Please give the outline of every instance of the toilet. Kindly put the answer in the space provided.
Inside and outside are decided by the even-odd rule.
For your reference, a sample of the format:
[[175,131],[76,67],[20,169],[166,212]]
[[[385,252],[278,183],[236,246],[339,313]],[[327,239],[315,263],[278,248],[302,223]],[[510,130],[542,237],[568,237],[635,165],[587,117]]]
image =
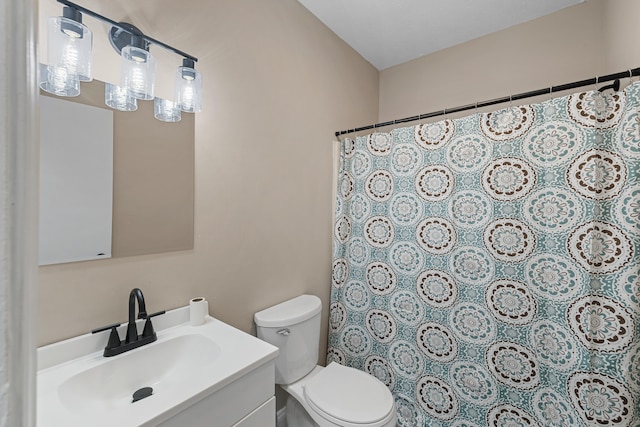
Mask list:
[[396,411],[392,394],[386,386],[376,378],[362,371],[333,362],[326,367],[317,366],[320,336],[321,302],[318,297],[311,295],[302,295],[254,314],[259,338],[280,348],[276,362],[275,381],[289,394],[286,407],[288,427],[394,427],[396,422]]

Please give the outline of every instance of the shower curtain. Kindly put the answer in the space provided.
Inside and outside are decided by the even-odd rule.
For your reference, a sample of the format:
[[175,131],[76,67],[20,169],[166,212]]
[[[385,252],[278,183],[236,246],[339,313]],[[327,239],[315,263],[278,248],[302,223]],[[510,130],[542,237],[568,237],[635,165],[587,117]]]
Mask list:
[[483,427],[640,426],[640,82],[619,93],[590,91],[534,104],[398,129],[342,141],[334,240],[328,360],[366,371],[381,380],[393,392],[400,426]]

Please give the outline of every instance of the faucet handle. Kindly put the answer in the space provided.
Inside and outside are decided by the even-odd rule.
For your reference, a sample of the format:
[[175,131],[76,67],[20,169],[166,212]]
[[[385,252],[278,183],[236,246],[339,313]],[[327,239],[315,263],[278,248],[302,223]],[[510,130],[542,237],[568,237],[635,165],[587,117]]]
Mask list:
[[162,311],[151,314],[147,316],[147,319],[145,323],[142,335],[143,339],[144,338],[157,335],[156,334],[154,328],[151,321],[151,318],[160,315],[165,314],[166,310],[162,310]]
[[155,331],[150,318],[147,318],[143,329],[142,338],[144,338],[155,335]]
[[114,325],[111,331],[109,338],[109,340],[105,348],[105,351],[119,347],[121,345],[121,341],[115,325]]
[[122,342],[121,341],[117,329],[121,324],[119,322],[114,324],[98,328],[91,331],[92,334],[105,331],[110,329],[111,331],[109,337],[108,342],[105,348],[105,356],[108,351],[120,346]]
[[166,312],[166,310],[163,310],[161,311],[147,315],[147,318],[151,319],[150,318],[165,314]]
[[93,334],[108,330],[119,327],[122,324],[120,323],[116,323],[111,325],[101,327],[91,330],[92,335]]

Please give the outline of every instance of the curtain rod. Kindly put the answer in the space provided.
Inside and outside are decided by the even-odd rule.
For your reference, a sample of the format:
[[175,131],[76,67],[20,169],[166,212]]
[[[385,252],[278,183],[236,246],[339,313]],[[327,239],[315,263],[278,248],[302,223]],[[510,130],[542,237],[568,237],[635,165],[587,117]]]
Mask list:
[[[335,132],[336,137],[342,135],[370,129],[375,129],[381,127],[420,120],[424,118],[430,118],[463,111],[509,102],[552,93],[610,81],[618,80],[627,77],[640,76],[640,67],[621,72],[570,83],[504,97],[495,99],[437,111],[375,124],[352,129]],[[615,90],[619,90],[619,80],[611,85],[600,88],[600,91],[611,88]]]

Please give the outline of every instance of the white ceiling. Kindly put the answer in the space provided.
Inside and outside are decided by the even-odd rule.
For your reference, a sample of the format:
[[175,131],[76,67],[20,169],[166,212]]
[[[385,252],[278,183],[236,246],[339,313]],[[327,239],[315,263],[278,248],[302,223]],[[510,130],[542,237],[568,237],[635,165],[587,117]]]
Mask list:
[[306,8],[379,70],[385,69],[442,49],[474,39],[554,12],[586,0],[299,0]]

